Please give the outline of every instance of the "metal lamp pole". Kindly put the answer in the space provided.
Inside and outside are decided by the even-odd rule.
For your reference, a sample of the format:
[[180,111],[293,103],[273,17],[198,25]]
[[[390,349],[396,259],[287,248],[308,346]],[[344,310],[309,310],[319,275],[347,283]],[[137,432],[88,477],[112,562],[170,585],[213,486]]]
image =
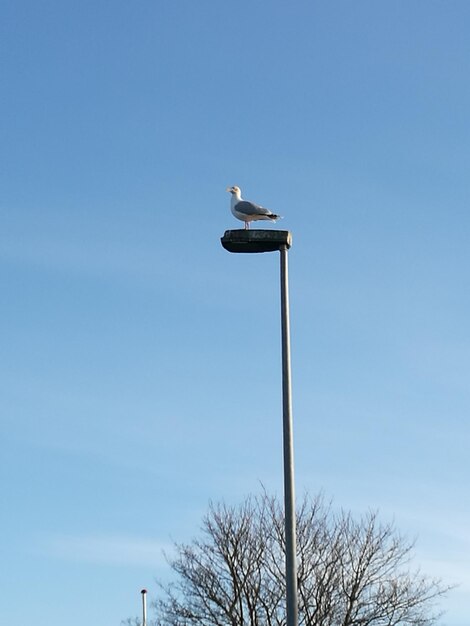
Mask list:
[[249,253],[280,251],[281,319],[282,365],[283,432],[284,489],[285,539],[285,560],[287,626],[298,626],[298,602],[297,579],[296,546],[295,500],[293,429],[292,409],[290,340],[289,298],[288,287],[288,250],[291,245],[291,235],[290,231],[260,230],[235,230],[226,232],[221,240],[223,247],[230,252]]
[[280,248],[281,307],[282,366],[283,427],[284,481],[285,530],[286,552],[286,588],[287,626],[297,626],[298,620],[296,544],[295,503],[294,459],[291,378],[290,335],[289,301],[288,282],[288,260],[287,245]]
[[147,590],[143,588],[141,592],[142,596],[142,611],[143,615],[142,622],[142,626],[147,626],[147,609],[146,598]]

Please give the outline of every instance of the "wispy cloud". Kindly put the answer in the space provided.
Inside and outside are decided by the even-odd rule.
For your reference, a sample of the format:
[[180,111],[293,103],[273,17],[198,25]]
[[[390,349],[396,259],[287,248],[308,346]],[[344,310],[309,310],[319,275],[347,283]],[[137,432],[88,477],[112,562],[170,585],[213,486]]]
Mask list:
[[413,510],[401,511],[399,515],[400,520],[419,531],[416,552],[417,562],[426,575],[442,579],[444,584],[458,586],[452,593],[469,595],[470,591],[470,536],[468,515],[455,513],[451,516],[442,511],[438,512],[429,508],[421,508],[417,505]]
[[103,534],[85,535],[78,535],[60,534],[43,538],[39,541],[38,550],[42,555],[70,561],[90,563],[101,565],[128,566],[149,566],[154,567],[166,565],[164,551],[168,553],[171,551],[171,545],[147,538],[141,538],[115,534],[107,535]]
[[433,577],[441,579],[445,585],[457,586],[454,592],[465,594],[470,593],[470,559],[464,557],[460,558],[457,557],[453,559],[436,559],[430,558],[421,560],[420,565],[422,569],[429,577]]

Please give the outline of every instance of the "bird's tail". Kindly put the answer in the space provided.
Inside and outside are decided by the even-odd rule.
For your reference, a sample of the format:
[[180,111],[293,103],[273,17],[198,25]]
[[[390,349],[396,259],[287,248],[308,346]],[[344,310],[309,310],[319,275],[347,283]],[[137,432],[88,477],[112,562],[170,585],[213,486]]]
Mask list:
[[283,219],[283,217],[279,215],[273,214],[269,216],[272,221],[276,221],[280,219]]

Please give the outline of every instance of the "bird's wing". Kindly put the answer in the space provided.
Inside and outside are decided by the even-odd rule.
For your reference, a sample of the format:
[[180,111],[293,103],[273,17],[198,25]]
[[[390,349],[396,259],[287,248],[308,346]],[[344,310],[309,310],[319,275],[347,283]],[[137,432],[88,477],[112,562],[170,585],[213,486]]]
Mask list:
[[247,216],[254,215],[270,215],[271,211],[263,207],[251,202],[242,200],[242,201],[238,202],[234,207],[235,210],[240,213]]

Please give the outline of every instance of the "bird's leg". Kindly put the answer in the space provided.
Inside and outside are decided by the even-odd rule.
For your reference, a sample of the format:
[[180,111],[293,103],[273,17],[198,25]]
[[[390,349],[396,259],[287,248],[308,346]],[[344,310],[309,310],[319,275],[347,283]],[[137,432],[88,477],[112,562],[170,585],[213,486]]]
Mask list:
[[245,221],[245,230],[248,230],[249,228],[249,222]]

